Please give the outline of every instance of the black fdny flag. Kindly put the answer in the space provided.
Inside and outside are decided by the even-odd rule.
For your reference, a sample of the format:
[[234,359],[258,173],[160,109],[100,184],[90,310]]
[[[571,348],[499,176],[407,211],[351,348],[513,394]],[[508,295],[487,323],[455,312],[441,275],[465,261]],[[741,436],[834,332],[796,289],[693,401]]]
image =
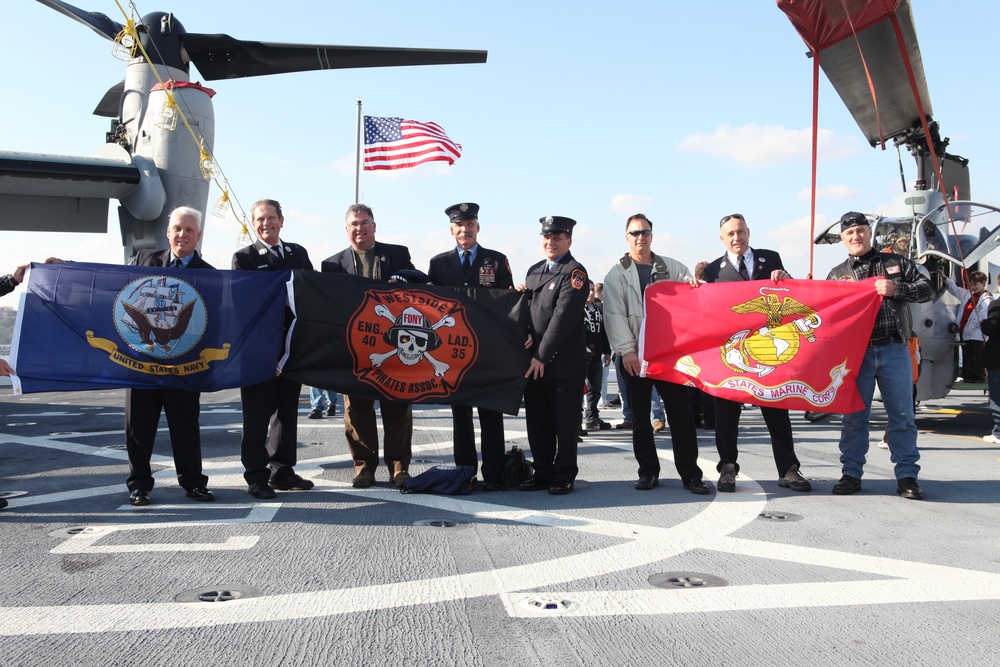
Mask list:
[[399,402],[468,405],[487,408],[514,415],[518,413],[531,354],[526,349],[528,295],[517,291],[382,283],[350,275],[294,271],[289,303],[296,317],[289,332],[287,351],[279,367],[284,375],[303,384],[367,398]]

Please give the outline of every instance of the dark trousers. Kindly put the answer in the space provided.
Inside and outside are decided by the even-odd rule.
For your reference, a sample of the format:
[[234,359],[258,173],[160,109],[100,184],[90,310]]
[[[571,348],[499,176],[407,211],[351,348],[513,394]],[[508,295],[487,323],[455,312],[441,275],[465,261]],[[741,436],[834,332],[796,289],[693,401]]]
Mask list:
[[597,422],[599,419],[599,413],[598,406],[601,399],[604,366],[603,365],[603,355],[597,354],[590,361],[587,367],[586,386],[584,417],[584,422]]
[[[374,473],[377,468],[379,459],[378,438],[374,400],[344,394],[344,414],[345,436],[353,460],[356,474],[366,469]],[[411,457],[413,422],[411,404],[380,401],[380,408],[384,432],[384,459],[391,475],[408,470]]]
[[298,404],[302,384],[278,377],[240,390],[243,415],[243,431],[241,443],[241,460],[245,469],[244,477],[248,484],[259,482],[268,482],[273,472],[282,467],[296,465]]
[[[505,449],[503,417],[502,412],[477,407],[481,432],[482,464],[483,480],[500,483],[503,477]],[[452,406],[453,422],[453,447],[455,464],[476,468],[478,463],[473,420],[473,408],[469,406]]]
[[706,393],[697,387],[689,386],[688,389],[689,405],[695,425],[701,423],[707,428],[714,429],[715,423],[714,397]]
[[659,477],[660,463],[656,450],[650,415],[652,390],[654,386],[662,399],[669,427],[676,470],[683,481],[700,480],[704,474],[697,463],[698,453],[697,433],[690,411],[686,387],[682,385],[635,376],[624,371],[625,384],[632,415],[632,434],[634,455],[639,465],[638,477],[650,476]]
[[584,378],[564,379],[549,379],[544,378],[528,380],[525,389],[525,420],[536,478],[544,482],[555,480],[574,481],[578,473],[577,460],[577,440],[579,436],[581,413],[581,389]]
[[[720,459],[717,469],[728,463],[735,464],[738,473],[739,469],[737,441],[742,404],[731,400],[715,397],[716,430],[715,434],[716,444]],[[766,407],[760,409],[771,438],[772,451],[779,477],[784,476],[790,466],[800,464],[794,452],[793,439],[788,410]]]
[[963,364],[961,374],[963,381],[973,383],[981,383],[985,381],[984,355],[984,341],[974,340],[965,340],[963,350]]
[[130,472],[127,482],[129,490],[151,491],[154,485],[151,468],[151,460],[161,412],[166,414],[177,478],[181,486],[187,489],[199,486],[207,486],[208,478],[202,472],[202,460],[199,421],[200,409],[200,393],[174,389],[127,389],[125,405],[125,433]]

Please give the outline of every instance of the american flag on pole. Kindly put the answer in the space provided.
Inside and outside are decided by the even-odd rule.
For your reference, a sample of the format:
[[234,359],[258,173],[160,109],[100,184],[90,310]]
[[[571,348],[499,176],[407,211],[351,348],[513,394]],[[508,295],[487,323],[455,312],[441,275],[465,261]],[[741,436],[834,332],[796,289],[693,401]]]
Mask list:
[[413,167],[425,162],[438,161],[447,161],[450,165],[461,156],[461,145],[452,141],[440,126],[432,122],[427,123],[397,118],[387,118],[364,116],[364,170],[375,170],[398,169]]

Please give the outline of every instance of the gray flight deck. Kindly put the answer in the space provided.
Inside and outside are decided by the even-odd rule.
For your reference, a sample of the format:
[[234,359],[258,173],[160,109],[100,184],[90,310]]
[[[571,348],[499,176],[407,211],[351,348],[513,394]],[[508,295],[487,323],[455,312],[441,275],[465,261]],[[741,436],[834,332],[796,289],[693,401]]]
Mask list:
[[[698,497],[683,490],[673,468],[667,431],[656,436],[664,468],[658,489],[633,491],[636,470],[628,431],[593,432],[581,444],[576,492],[566,496],[510,491],[451,497],[399,494],[380,467],[376,487],[354,490],[341,417],[309,420],[306,391],[300,407],[298,472],[317,483],[312,491],[279,492],[277,501],[256,501],[247,495],[239,459],[241,419],[238,390],[202,395],[205,468],[217,501],[203,504],[185,498],[173,474],[164,420],[157,442],[157,484],[147,508],[127,504],[122,390],[13,396],[6,387],[0,400],[0,489],[11,505],[0,513],[0,665],[120,665],[973,665],[997,664],[995,643],[1000,622],[1000,448],[982,441],[991,424],[983,392],[958,392],[918,408],[924,502],[897,498],[888,452],[872,446],[861,493],[843,498],[829,493],[840,472],[837,447],[838,417],[816,425],[793,413],[798,455],[815,491],[805,494],[779,488],[759,410],[745,411],[737,493],[717,495],[713,433],[700,428],[701,461],[712,495]],[[412,472],[451,461],[450,412],[445,406],[416,407]],[[527,449],[523,416],[505,420],[507,442]],[[602,410],[602,417],[617,424],[621,412]]]

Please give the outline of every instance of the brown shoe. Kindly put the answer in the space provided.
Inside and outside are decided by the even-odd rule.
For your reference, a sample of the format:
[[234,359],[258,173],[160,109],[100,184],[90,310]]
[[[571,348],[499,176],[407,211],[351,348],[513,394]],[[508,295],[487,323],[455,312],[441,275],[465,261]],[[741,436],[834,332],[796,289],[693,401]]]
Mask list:
[[729,493],[734,492],[736,487],[735,482],[737,474],[735,464],[727,463],[722,466],[720,470],[720,477],[716,486],[718,492],[725,492]]
[[658,433],[663,431],[666,427],[666,423],[662,420],[658,420],[653,423],[653,429],[654,433]]
[[794,491],[803,492],[808,492],[812,490],[810,482],[805,479],[799,472],[799,466],[793,463],[788,469],[783,477],[778,480],[778,486],[784,488],[789,488]]
[[372,486],[376,480],[374,474],[371,470],[365,469],[360,470],[352,480],[352,486],[355,488],[367,488]]

